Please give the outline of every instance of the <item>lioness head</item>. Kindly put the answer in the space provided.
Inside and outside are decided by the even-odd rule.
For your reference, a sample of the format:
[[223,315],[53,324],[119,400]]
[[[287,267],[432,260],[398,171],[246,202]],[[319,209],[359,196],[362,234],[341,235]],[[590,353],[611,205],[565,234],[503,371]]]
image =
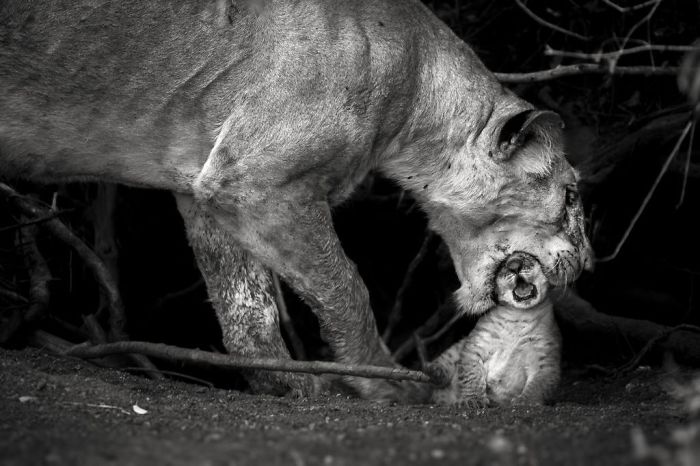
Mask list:
[[495,282],[498,268],[508,256],[518,251],[530,254],[538,260],[550,285],[560,286],[575,280],[583,269],[592,266],[592,252],[584,231],[584,214],[578,194],[576,174],[564,156],[561,118],[553,112],[536,110],[507,91],[496,100],[477,122],[463,130],[453,126],[448,142],[441,141],[441,156],[423,167],[420,174],[427,180],[417,194],[428,214],[432,228],[442,236],[449,248],[462,287],[456,293],[464,313],[481,314],[496,304]]

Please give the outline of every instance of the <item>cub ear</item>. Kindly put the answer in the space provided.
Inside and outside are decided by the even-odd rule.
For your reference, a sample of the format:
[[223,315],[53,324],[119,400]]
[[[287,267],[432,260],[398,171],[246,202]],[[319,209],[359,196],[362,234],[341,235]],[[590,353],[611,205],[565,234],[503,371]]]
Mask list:
[[538,129],[555,128],[562,129],[564,125],[563,121],[559,115],[553,111],[543,110],[527,110],[513,116],[505,122],[501,130],[495,150],[491,154],[492,158],[499,161],[509,160],[516,151],[527,143],[529,138],[536,135]]

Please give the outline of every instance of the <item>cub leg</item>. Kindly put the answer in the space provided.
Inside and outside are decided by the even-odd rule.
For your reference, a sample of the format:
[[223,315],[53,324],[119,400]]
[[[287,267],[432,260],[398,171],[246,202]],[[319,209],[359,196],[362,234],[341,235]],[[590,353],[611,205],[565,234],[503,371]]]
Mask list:
[[457,384],[458,386],[457,405],[473,409],[486,407],[489,403],[487,393],[488,389],[487,380],[487,373],[482,360],[478,356],[473,349],[467,347],[462,352],[462,356],[457,365]]
[[537,373],[531,374],[521,394],[514,400],[514,404],[530,405],[543,404],[549,399],[558,385],[560,380],[560,371],[557,360],[557,365],[554,365],[541,367]]
[[[232,237],[204,210],[197,207],[190,196],[176,195],[177,204],[185,223],[188,237],[207,287],[210,298],[222,329],[224,345],[230,353],[244,356],[289,359],[290,355],[281,336],[278,313],[273,294],[271,274],[237,245]],[[309,395],[314,394],[314,381],[312,376],[266,371],[245,371],[244,374],[253,391],[257,393]]]

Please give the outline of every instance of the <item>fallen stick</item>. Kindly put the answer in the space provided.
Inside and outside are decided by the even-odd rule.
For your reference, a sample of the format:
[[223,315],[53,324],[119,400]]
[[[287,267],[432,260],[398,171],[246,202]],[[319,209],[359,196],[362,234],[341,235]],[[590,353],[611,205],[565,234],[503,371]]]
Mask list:
[[282,360],[261,358],[253,358],[230,355],[226,355],[156,343],[128,341],[89,346],[82,344],[73,347],[64,352],[65,355],[87,359],[104,357],[110,355],[136,353],[173,362],[182,362],[206,365],[229,369],[250,369],[317,374],[331,374],[383,379],[412,381],[430,383],[430,378],[424,373],[407,369],[365,365],[348,365],[334,362]]

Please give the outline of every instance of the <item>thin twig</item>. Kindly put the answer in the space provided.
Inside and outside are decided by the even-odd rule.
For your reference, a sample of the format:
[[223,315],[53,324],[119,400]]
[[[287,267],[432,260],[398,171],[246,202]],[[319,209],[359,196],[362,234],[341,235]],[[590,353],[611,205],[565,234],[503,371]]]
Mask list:
[[15,301],[22,303],[27,303],[28,301],[25,297],[11,290],[3,288],[0,288],[0,297],[6,298]]
[[622,42],[620,49],[625,49],[629,40],[636,30],[644,24],[651,20],[651,19],[660,5],[663,0],[656,0],[649,12],[638,22],[630,29],[625,37]]
[[649,0],[636,5],[633,5],[629,7],[623,7],[618,5],[610,0],[601,0],[606,4],[621,13],[624,13],[641,9],[651,5],[657,2],[657,0]]
[[303,344],[296,331],[287,309],[278,275],[273,272],[272,277],[275,299],[281,323],[286,332],[292,347],[293,355],[296,359],[305,360],[307,359],[306,353]]
[[385,343],[389,341],[397,324],[401,320],[401,316],[403,308],[403,302],[407,291],[413,283],[414,276],[417,270],[423,261],[428,251],[430,243],[433,237],[432,232],[427,231],[424,239],[419,250],[411,261],[408,266],[402,282],[396,294],[393,306],[387,319],[387,324],[382,336]]
[[[419,328],[415,330],[414,334],[423,339],[423,343],[427,345],[426,339],[430,340],[431,336],[442,329],[446,327],[445,323],[455,321],[457,316],[461,315],[456,309],[456,305],[449,298],[433,313],[429,317]],[[415,337],[410,337],[393,351],[392,356],[396,361],[403,361],[415,348]]]
[[606,262],[615,259],[631,233],[631,232],[651,199],[661,179],[668,169],[672,161],[678,152],[682,144],[693,125],[693,121],[689,121],[684,128],[682,133],[658,174],[653,184],[620,240],[611,254],[601,258],[596,259],[597,262]]
[[45,217],[31,220],[21,223],[0,228],[0,234],[6,231],[10,231],[14,230],[19,229],[33,225],[39,224],[73,211],[75,209],[64,209],[55,213]]
[[117,406],[109,405],[101,403],[97,404],[93,403],[73,402],[61,401],[59,404],[75,406],[82,406],[86,407],[103,409],[114,410],[121,412],[122,414],[131,415],[132,413],[125,409]]
[[588,60],[592,60],[597,63],[605,59],[616,59],[624,55],[646,52],[687,52],[695,50],[697,47],[681,45],[654,45],[648,44],[610,52],[597,52],[593,53],[575,52],[554,49],[547,45],[544,52],[545,56],[553,56],[569,58],[574,58]]
[[164,306],[168,301],[179,299],[201,288],[205,284],[204,280],[200,276],[196,281],[182,289],[168,293],[157,299],[155,307],[160,308]]
[[522,0],[515,0],[515,3],[530,17],[535,21],[540,24],[553,30],[566,35],[582,40],[586,41],[590,40],[590,37],[584,36],[574,32],[568,30],[551,23],[543,19],[530,10],[524,3]]
[[61,354],[71,348],[74,344],[57,336],[42,330],[37,330],[28,335],[28,342],[32,345],[41,349],[45,349],[53,353]]
[[432,343],[442,337],[463,315],[461,314],[456,314],[440,328],[432,334],[422,339],[424,345],[428,345]]
[[102,327],[99,323],[95,314],[89,314],[83,316],[83,320],[84,326],[89,336],[90,341],[94,344],[103,344],[108,342],[107,336]]
[[421,372],[398,368],[364,365],[348,365],[334,362],[282,360],[261,358],[254,358],[217,354],[194,349],[188,349],[162,344],[143,342],[121,342],[92,346],[78,345],[66,351],[66,355],[82,358],[97,358],[113,354],[136,353],[173,362],[183,362],[195,364],[201,364],[231,369],[251,369],[288,372],[298,372],[316,374],[333,374],[372,378],[429,382],[430,378]]
[[691,158],[694,141],[694,137],[697,124],[697,119],[693,123],[692,130],[691,130],[689,142],[686,159],[684,167],[684,173],[680,195],[679,200],[676,206],[675,205],[676,210],[680,208],[684,201],[687,183],[689,175],[691,162]]
[[[159,369],[159,373],[167,376],[176,377],[193,382],[206,386],[209,388],[214,388],[214,384],[206,380],[179,372],[175,371]],[[127,371],[140,372],[144,372],[148,370],[141,367],[122,367],[121,370]]]
[[546,81],[563,77],[588,74],[605,74],[621,76],[625,75],[660,76],[676,76],[678,72],[677,67],[631,66],[621,66],[611,69],[603,64],[583,63],[585,64],[579,64],[560,66],[547,70],[523,73],[495,73],[496,78],[500,81],[506,83],[522,83]]
[[50,294],[48,284],[52,277],[45,259],[44,258],[38,248],[36,240],[37,232],[36,227],[32,227],[24,231],[29,237],[25,243],[24,252],[26,259],[29,272],[29,302],[30,304],[25,316],[25,323],[34,322],[44,315],[49,306]]

